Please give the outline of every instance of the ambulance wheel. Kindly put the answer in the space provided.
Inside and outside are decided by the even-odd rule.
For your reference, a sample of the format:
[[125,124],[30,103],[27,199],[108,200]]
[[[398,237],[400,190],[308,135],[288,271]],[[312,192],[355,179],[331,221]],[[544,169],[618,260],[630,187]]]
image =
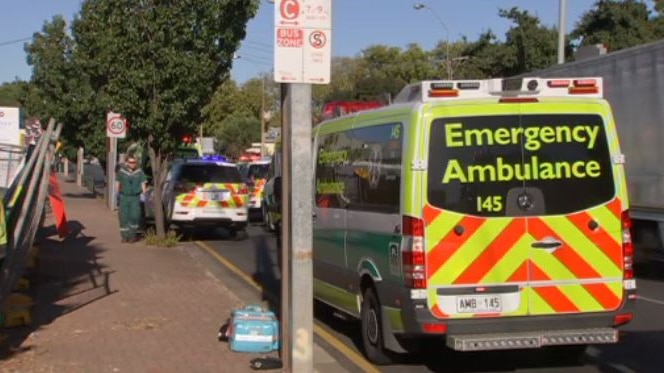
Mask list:
[[363,346],[365,355],[369,361],[377,365],[384,365],[393,362],[388,352],[384,347],[384,339],[381,320],[380,304],[373,288],[369,287],[364,291],[361,309],[361,330]]

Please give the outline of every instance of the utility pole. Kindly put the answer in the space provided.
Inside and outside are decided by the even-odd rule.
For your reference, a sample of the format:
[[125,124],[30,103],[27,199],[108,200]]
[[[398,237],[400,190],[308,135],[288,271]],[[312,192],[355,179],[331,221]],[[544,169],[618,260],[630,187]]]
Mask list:
[[442,26],[446,33],[446,58],[445,56],[447,74],[449,80],[453,80],[450,52],[449,46],[450,46],[449,32],[448,28],[441,18],[431,7],[426,4],[422,3],[417,3],[412,6],[416,10],[420,10],[425,9],[432,13],[432,14],[437,20],[441,26]]
[[558,51],[557,60],[558,64],[563,64],[565,61],[565,40],[566,20],[566,16],[567,0],[559,0],[559,12],[558,35]]
[[265,154],[265,147],[266,127],[268,119],[265,109],[266,103],[265,96],[266,82],[266,76],[264,76],[262,80],[261,97],[261,111],[260,115],[261,127],[261,142],[260,155],[262,159]]

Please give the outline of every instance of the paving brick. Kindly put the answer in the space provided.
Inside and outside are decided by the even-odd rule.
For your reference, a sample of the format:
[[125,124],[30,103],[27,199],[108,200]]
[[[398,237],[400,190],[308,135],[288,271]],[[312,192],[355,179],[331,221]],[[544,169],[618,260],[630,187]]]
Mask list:
[[231,353],[226,344],[216,341],[216,332],[225,315],[244,302],[191,258],[183,247],[169,248],[148,247],[142,244],[124,244],[120,242],[117,217],[104,206],[102,201],[91,198],[74,184],[61,182],[68,218],[72,229],[81,233],[62,242],[52,238],[42,239],[38,282],[35,287],[35,327],[31,329],[10,331],[15,352],[0,363],[0,371],[17,372],[234,372],[250,371],[248,362],[257,355]]

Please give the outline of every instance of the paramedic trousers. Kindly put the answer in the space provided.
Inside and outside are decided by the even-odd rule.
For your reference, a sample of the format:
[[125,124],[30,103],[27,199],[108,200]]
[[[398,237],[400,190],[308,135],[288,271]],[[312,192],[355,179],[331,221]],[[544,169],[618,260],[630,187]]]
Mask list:
[[120,194],[119,208],[120,230],[121,237],[125,241],[136,239],[138,230],[141,222],[141,215],[142,213],[140,197],[139,195],[128,195]]

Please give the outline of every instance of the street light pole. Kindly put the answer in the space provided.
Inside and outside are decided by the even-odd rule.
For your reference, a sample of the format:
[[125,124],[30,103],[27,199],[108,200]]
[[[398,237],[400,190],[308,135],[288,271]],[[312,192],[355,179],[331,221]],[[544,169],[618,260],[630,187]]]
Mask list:
[[449,47],[450,43],[449,36],[449,30],[445,23],[444,23],[442,19],[432,8],[425,4],[421,3],[417,3],[412,6],[416,10],[420,10],[425,9],[432,13],[432,14],[437,20],[444,29],[446,33],[446,57],[445,59],[446,63],[446,67],[448,78],[450,81],[452,78],[451,59],[450,58]]
[[558,64],[563,64],[565,61],[565,40],[566,18],[566,12],[567,4],[566,0],[559,0],[559,13],[558,36],[558,58],[557,60]]

